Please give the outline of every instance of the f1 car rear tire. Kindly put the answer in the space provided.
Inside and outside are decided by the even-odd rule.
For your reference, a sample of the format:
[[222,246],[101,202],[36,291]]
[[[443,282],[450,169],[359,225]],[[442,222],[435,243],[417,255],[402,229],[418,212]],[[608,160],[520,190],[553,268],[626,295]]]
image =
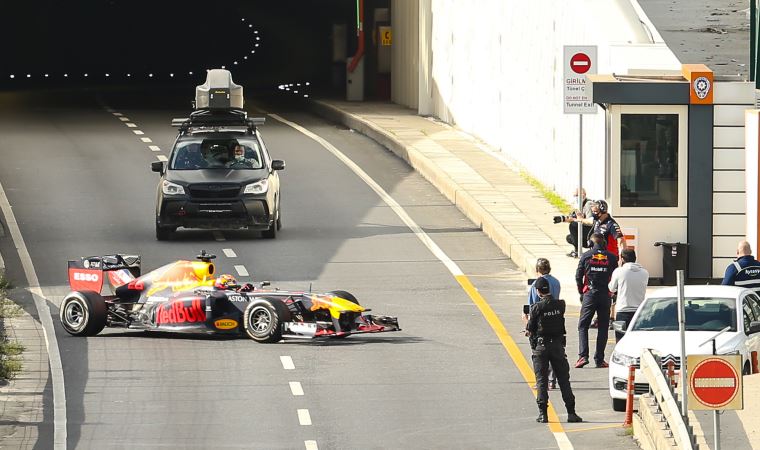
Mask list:
[[103,297],[94,291],[78,291],[67,295],[63,300],[60,307],[60,320],[65,331],[74,336],[95,336],[106,326],[107,306]]
[[354,295],[346,291],[340,290],[334,290],[336,291],[331,291],[327,293],[330,294],[330,295],[344,299],[349,301],[358,305],[360,304],[358,300],[356,299]]
[[261,343],[273,343],[282,340],[282,324],[290,320],[290,312],[285,304],[281,301],[277,299],[259,299],[250,303],[245,310],[243,324],[246,332],[251,339]]

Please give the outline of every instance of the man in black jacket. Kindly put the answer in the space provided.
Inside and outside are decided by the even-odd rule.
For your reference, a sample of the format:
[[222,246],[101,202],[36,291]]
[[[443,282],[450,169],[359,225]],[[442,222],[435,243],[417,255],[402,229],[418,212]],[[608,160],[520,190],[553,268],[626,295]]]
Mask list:
[[588,330],[595,312],[598,318],[598,332],[594,357],[597,368],[603,368],[608,367],[607,362],[603,359],[608,338],[608,329],[610,314],[611,299],[609,285],[613,270],[618,267],[618,258],[612,253],[606,249],[607,242],[603,234],[593,233],[592,238],[593,248],[584,253],[579,262],[576,274],[576,282],[578,291],[582,296],[582,302],[578,326],[579,334],[579,358],[575,364],[575,368],[581,368],[589,363],[589,353]]
[[540,301],[532,305],[528,322],[526,326],[526,335],[530,337],[534,370],[537,381],[537,402],[539,410],[539,415],[535,421],[542,423],[548,422],[547,410],[548,404],[548,372],[550,364],[554,370],[568,414],[568,422],[583,422],[581,418],[575,413],[575,398],[572,392],[569,377],[569,366],[565,352],[566,334],[564,322],[565,304],[563,300],[555,299],[551,296],[549,282],[544,278],[538,278],[534,285],[540,297]]

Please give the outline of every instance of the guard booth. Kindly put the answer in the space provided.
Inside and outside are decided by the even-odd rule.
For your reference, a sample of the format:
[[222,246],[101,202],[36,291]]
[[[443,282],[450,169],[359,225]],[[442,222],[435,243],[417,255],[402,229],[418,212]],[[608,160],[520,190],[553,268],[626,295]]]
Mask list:
[[[613,214],[623,229],[635,236],[638,261],[650,272],[650,278],[665,280],[669,285],[673,280],[673,266],[663,271],[669,257],[688,249],[688,256],[684,261],[688,280],[697,282],[722,278],[725,268],[735,256],[736,245],[746,234],[746,204],[744,173],[744,110],[753,107],[754,92],[752,83],[735,80],[716,80],[709,68],[702,64],[682,65],[681,72],[635,72],[625,75],[588,75],[593,91],[593,100],[605,110],[606,118],[605,192]],[[688,244],[677,246],[654,247],[657,242]]]

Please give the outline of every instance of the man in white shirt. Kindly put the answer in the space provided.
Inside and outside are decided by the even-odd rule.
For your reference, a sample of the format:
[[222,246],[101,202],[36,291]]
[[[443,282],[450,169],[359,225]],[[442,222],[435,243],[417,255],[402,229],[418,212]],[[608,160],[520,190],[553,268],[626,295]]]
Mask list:
[[[616,314],[615,321],[625,321],[625,329],[627,329],[633,316],[638,308],[644,300],[649,277],[648,271],[636,262],[636,255],[634,249],[626,249],[621,252],[622,266],[615,269],[609,283],[609,288],[610,292],[617,293],[617,300],[615,304]],[[616,332],[616,342],[622,338],[622,334]]]

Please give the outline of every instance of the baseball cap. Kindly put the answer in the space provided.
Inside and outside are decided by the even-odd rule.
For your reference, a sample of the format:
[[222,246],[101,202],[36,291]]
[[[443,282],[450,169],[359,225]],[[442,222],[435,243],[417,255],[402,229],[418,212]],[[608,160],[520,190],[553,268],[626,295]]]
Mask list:
[[549,294],[550,292],[550,287],[549,283],[547,279],[543,277],[541,277],[536,280],[534,287],[535,285],[536,291],[540,294]]

